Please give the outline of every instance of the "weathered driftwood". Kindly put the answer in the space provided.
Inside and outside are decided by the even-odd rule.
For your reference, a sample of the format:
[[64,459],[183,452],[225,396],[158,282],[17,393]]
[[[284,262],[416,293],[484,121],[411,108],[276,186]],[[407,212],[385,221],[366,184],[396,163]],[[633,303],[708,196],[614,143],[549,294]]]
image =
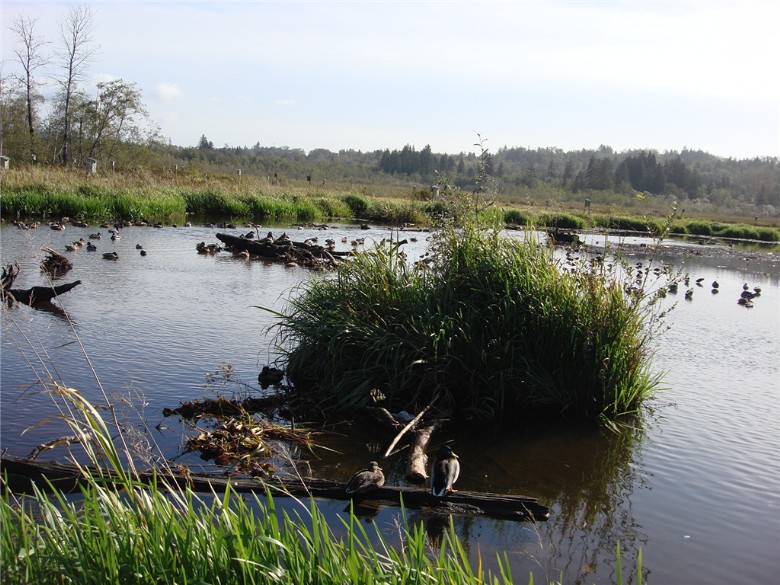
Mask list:
[[11,295],[18,302],[33,306],[37,303],[50,303],[54,298],[71,290],[82,282],[79,280],[73,282],[51,287],[37,286],[27,289],[22,290],[18,289],[11,289],[5,292]]
[[417,426],[423,416],[433,404],[436,398],[405,425],[385,408],[377,407],[364,407],[360,410],[366,415],[391,431],[397,433],[383,457],[388,457],[394,450],[401,438],[406,437],[411,447],[407,461],[406,479],[413,483],[418,484],[424,483],[428,477],[426,449],[432,435],[439,427],[441,423],[437,420],[428,423],[423,427]]
[[335,267],[340,259],[349,256],[353,253],[346,251],[336,251],[319,245],[306,242],[298,242],[287,239],[283,240],[279,239],[271,242],[264,238],[260,240],[255,240],[244,237],[221,233],[217,233],[216,237],[233,251],[244,251],[250,254],[272,260],[287,262],[293,262],[300,265],[310,267]]
[[406,477],[410,481],[414,483],[421,484],[425,482],[428,477],[427,470],[427,460],[426,449],[432,435],[437,429],[439,425],[438,421],[434,421],[433,423],[422,428],[417,429],[412,432],[412,449],[409,456]]
[[[501,519],[543,521],[549,518],[549,509],[534,498],[523,496],[457,491],[444,498],[436,498],[427,490],[413,487],[385,486],[357,496],[348,496],[345,491],[346,484],[327,480],[307,479],[303,482],[298,479],[241,479],[189,474],[185,475],[171,475],[162,471],[154,472],[148,471],[139,473],[138,481],[148,485],[156,481],[163,489],[167,485],[188,486],[194,491],[205,493],[224,492],[228,484],[237,493],[262,492],[269,488],[275,497],[286,496],[325,498],[339,500],[353,499],[357,502],[374,502],[387,505],[402,505],[411,509],[426,509],[436,512],[469,515],[482,515]],[[76,492],[84,479],[78,467],[72,464],[32,461],[7,456],[0,458],[0,476],[10,490],[19,493],[30,492],[34,484],[43,490],[48,489],[47,479],[54,488],[63,492]],[[101,475],[110,481],[112,474],[105,471]]]
[[57,275],[63,274],[73,267],[72,263],[64,256],[49,247],[45,247],[40,248],[48,254],[48,256],[40,262],[41,270],[50,274]]
[[360,409],[363,414],[385,427],[395,432],[401,431],[405,426],[395,418],[386,408],[366,406]]
[[415,427],[422,417],[428,411],[438,398],[436,395],[429,404],[418,413],[415,417],[410,420],[396,436],[388,448],[384,456],[386,457],[390,455],[396,445],[406,432]]
[[54,298],[71,290],[82,282],[80,280],[56,286],[37,286],[26,289],[13,289],[12,287],[19,271],[18,264],[4,266],[2,273],[2,293],[3,299],[11,298],[17,302],[32,305],[50,303]]
[[558,228],[548,228],[547,233],[548,237],[553,245],[566,245],[579,246],[582,242],[578,234],[575,232]]

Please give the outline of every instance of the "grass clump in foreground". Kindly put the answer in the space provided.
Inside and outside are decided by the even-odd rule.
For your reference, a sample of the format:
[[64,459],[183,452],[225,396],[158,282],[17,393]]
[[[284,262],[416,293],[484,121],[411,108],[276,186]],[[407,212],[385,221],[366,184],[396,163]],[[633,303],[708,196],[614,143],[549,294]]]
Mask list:
[[[101,486],[98,478],[92,478],[77,502],[36,491],[31,499],[15,500],[6,493],[1,503],[3,583],[9,584],[46,583],[293,583],[368,583],[373,582],[480,583],[493,581],[492,575],[473,571],[452,527],[446,532],[438,555],[431,555],[422,526],[402,530],[403,547],[391,547],[376,530],[373,539],[353,513],[345,520],[346,537],[336,538],[313,502],[302,517],[278,512],[270,493],[265,502],[256,496],[248,502],[229,490],[223,495],[203,499],[190,491],[165,493],[153,487],[143,488],[128,485],[124,492]],[[498,558],[504,582],[512,582],[506,558]]]
[[566,266],[530,236],[523,240],[506,238],[482,219],[489,205],[475,211],[479,200],[474,197],[455,206],[452,215],[457,219],[436,232],[429,262],[411,264],[393,243],[359,255],[354,262],[342,264],[334,277],[305,281],[277,326],[288,377],[321,408],[338,414],[352,413],[356,407],[371,404],[379,389],[391,411],[417,411],[436,398],[451,419],[493,426],[510,426],[530,415],[549,414],[573,419],[596,419],[608,425],[635,411],[660,381],[649,372],[650,322],[654,316],[652,298],[642,288],[630,286],[600,261]]

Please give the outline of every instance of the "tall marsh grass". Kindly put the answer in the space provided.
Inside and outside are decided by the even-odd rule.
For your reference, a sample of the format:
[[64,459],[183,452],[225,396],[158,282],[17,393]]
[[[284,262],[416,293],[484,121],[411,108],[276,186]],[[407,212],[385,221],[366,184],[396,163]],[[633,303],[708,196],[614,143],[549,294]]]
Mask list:
[[[530,235],[523,239],[510,239],[499,232],[508,215],[493,205],[492,179],[486,172],[488,151],[483,147],[475,189],[468,194],[440,179],[437,201],[439,228],[433,236],[429,256],[412,264],[395,242],[358,255],[353,262],[342,264],[334,277],[305,281],[277,324],[281,360],[297,390],[324,411],[342,415],[373,403],[380,394],[391,411],[417,412],[433,402],[455,421],[494,428],[511,427],[541,414],[574,420],[591,419],[610,425],[637,410],[660,382],[649,370],[651,303],[640,288],[627,286],[619,271],[606,270],[603,262],[564,265]],[[544,226],[577,229],[584,226],[584,219],[560,213],[543,215]]]
[[392,410],[418,410],[436,397],[453,411],[455,419],[491,425],[513,425],[527,417],[546,413],[571,419],[599,419],[612,422],[636,410],[659,382],[649,371],[649,332],[646,321],[650,309],[627,291],[620,279],[597,263],[564,270],[548,248],[529,238],[522,240],[505,238],[496,232],[474,226],[440,231],[429,264],[411,264],[394,244],[358,255],[354,262],[343,264],[333,277],[306,281],[290,302],[287,313],[278,324],[279,342],[288,376],[323,409],[343,413],[371,403],[374,389],[380,390]]
[[432,554],[422,527],[402,527],[403,546],[391,546],[376,528],[366,530],[353,513],[345,521],[346,537],[336,537],[313,501],[300,515],[279,512],[270,493],[264,500],[255,495],[247,500],[228,490],[224,495],[203,497],[193,493],[164,493],[156,488],[133,488],[133,496],[91,482],[76,501],[36,490],[32,500],[16,500],[7,493],[0,503],[3,584],[111,583],[142,584],[177,583],[324,583],[454,583],[513,582],[506,557],[498,559],[501,573],[495,576],[486,571],[472,569],[466,552],[452,528],[445,532],[438,554]]

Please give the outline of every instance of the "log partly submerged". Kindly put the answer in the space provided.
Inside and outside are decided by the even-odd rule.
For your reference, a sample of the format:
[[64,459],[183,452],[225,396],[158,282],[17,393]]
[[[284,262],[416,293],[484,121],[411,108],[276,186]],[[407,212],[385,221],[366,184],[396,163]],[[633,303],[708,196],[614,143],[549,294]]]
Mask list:
[[275,239],[268,237],[257,240],[217,232],[216,237],[229,248],[235,252],[243,251],[256,256],[277,261],[290,262],[309,267],[326,267],[331,268],[336,266],[340,260],[353,254],[347,251],[338,251],[314,243],[293,241],[286,237],[282,237]]
[[32,306],[49,304],[56,297],[69,291],[81,284],[80,280],[55,286],[35,286],[28,289],[18,289],[10,288],[14,285],[15,280],[19,273],[19,268],[18,264],[10,264],[2,268],[2,276],[0,280],[2,284],[1,294],[3,299],[11,299],[17,302]]
[[[170,474],[163,471],[139,473],[139,481],[148,484],[156,481],[163,489],[166,481],[169,485],[188,486],[195,492],[224,492],[228,484],[238,493],[263,492],[269,487],[275,497],[289,496],[325,498],[339,500],[353,499],[359,503],[370,502],[387,505],[402,505],[411,509],[424,509],[436,512],[466,515],[482,515],[499,519],[545,521],[549,516],[549,509],[534,498],[523,496],[457,491],[442,499],[432,496],[429,490],[413,487],[391,486],[386,485],[355,497],[348,496],[345,491],[346,484],[322,479],[288,479],[268,478],[260,479],[226,478],[209,475],[183,474]],[[84,482],[84,478],[77,465],[36,461],[5,456],[0,459],[0,477],[12,492],[22,493],[31,492],[34,484],[44,490],[48,489],[48,480],[55,489],[68,493],[76,492]],[[103,471],[102,477],[111,479],[113,474]]]

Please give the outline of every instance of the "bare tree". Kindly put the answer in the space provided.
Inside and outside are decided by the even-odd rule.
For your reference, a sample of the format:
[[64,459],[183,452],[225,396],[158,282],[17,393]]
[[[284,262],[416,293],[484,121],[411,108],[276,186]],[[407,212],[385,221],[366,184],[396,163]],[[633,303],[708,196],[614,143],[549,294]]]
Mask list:
[[20,15],[12,23],[10,30],[16,37],[14,52],[18,61],[22,68],[22,75],[17,77],[21,83],[25,93],[26,113],[26,119],[29,136],[29,150],[28,155],[35,151],[35,102],[42,98],[37,91],[37,83],[35,77],[35,71],[49,63],[49,57],[43,54],[44,47],[49,44],[37,37],[34,32],[36,20]]
[[64,73],[59,82],[62,86],[64,98],[64,106],[63,119],[64,125],[61,155],[61,163],[67,166],[69,159],[69,144],[71,139],[70,116],[71,101],[79,82],[83,80],[87,67],[93,59],[97,49],[93,44],[92,35],[94,26],[92,8],[88,6],[75,6],[70,9],[61,25],[62,44],[56,55],[60,66]]

